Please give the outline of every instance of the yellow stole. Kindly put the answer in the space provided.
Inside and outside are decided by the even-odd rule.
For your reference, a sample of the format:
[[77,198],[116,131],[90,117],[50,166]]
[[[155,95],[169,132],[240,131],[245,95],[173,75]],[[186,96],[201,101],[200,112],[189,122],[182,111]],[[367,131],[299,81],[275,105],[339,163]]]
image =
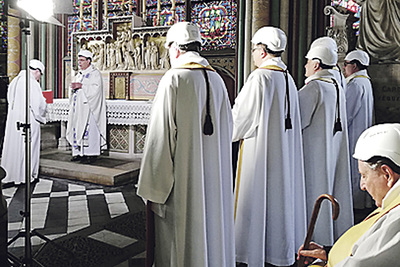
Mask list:
[[205,69],[210,70],[215,72],[215,68],[214,70],[210,65],[204,66],[200,64],[192,62],[188,63],[187,63],[177,67],[175,67],[173,68],[180,69]]
[[362,75],[357,75],[352,78],[365,78],[370,79],[368,76]]
[[281,68],[275,65],[268,65],[266,66],[260,67],[260,69],[263,69],[274,70],[283,72],[284,70]]
[[400,195],[394,199],[390,205],[383,209],[379,208],[373,212],[362,222],[356,225],[351,228],[340,237],[335,243],[330,252],[328,258],[328,262],[327,266],[332,267],[339,263],[347,257],[352,255],[352,249],[356,241],[358,241],[374,224],[377,221],[391,210],[396,207],[400,205]]
[[240,140],[240,146],[238,162],[237,170],[236,185],[235,205],[234,216],[234,220],[236,220],[237,204],[238,199],[239,189],[241,174],[241,170],[243,154],[243,140]]
[[349,82],[354,79],[357,78],[363,78],[370,79],[370,77],[363,75],[357,75],[353,77],[349,80]]

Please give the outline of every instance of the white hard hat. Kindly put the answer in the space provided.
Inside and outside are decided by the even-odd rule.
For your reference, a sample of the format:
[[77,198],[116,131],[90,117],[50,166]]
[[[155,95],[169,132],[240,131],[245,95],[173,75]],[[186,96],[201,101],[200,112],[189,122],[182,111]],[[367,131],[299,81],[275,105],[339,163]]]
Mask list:
[[268,49],[275,52],[279,52],[284,51],[286,46],[287,38],[285,34],[281,29],[274,27],[270,26],[266,26],[259,29],[254,35],[251,41],[253,44],[257,44],[261,43],[267,46]]
[[368,161],[370,159],[375,156],[385,157],[391,160],[398,166],[400,166],[400,124],[396,123],[392,124],[389,123],[385,124],[381,124],[373,126],[364,131],[360,136],[356,144],[355,151],[353,155],[354,158],[364,161]]
[[78,56],[78,57],[81,56],[83,57],[92,59],[93,57],[92,51],[91,53],[89,50],[83,49],[79,51]]
[[315,59],[319,59],[322,63],[328,66],[334,66],[337,64],[338,56],[336,52],[329,48],[325,46],[315,46],[309,50],[306,56],[306,58],[311,60]]
[[171,43],[175,42],[179,45],[183,45],[198,41],[201,45],[203,43],[202,42],[199,28],[193,23],[189,22],[179,22],[175,24],[168,30],[165,45],[166,49]]
[[352,51],[346,55],[345,60],[347,61],[351,61],[355,60],[359,61],[362,65],[367,66],[369,66],[370,59],[368,54],[365,52],[361,50],[354,50]]
[[336,42],[333,38],[325,36],[323,37],[317,38],[317,39],[313,41],[310,47],[310,49],[311,49],[318,46],[325,46],[332,50],[336,52],[338,51],[337,43]]
[[43,74],[44,74],[45,67],[43,63],[40,61],[36,59],[34,59],[30,60],[30,62],[29,67],[33,69],[39,69],[42,75]]

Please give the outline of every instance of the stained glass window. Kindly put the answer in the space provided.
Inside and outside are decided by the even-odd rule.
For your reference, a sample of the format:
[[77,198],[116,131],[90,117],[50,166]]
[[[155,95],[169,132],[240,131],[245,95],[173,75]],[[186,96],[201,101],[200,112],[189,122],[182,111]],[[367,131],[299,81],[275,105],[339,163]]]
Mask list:
[[[229,48],[235,49],[236,43],[236,24],[237,2],[236,0],[226,1],[200,1],[192,0],[192,11],[191,16],[192,22],[196,23],[200,28],[201,34],[204,41],[204,45],[203,49],[208,50],[217,50]],[[164,26],[172,24],[173,16],[171,9],[171,1],[162,0],[161,2],[160,25]],[[147,14],[153,26],[157,26],[157,0],[147,0]],[[185,0],[176,0],[176,12],[175,21],[185,21]]]
[[205,41],[205,48],[217,50],[227,48],[235,48],[236,40],[236,13],[237,5],[232,1],[226,1],[204,2],[194,3],[192,10],[192,21],[198,25],[202,36]]

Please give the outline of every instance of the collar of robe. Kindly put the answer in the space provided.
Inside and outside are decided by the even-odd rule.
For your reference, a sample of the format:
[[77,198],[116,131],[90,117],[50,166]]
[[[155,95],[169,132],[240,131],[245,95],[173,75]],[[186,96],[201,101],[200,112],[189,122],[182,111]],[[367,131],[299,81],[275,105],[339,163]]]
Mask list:
[[292,129],[291,117],[290,110],[290,105],[289,88],[288,75],[288,71],[287,69],[285,70],[282,68],[276,65],[268,65],[260,67],[260,69],[264,69],[276,71],[279,71],[283,73],[285,77],[286,85],[286,93],[285,97],[286,101],[285,103],[287,106],[287,113],[285,119],[285,130]]
[[346,78],[346,82],[348,83],[354,79],[357,78],[362,78],[369,79],[371,78],[365,75],[355,75],[353,76],[348,76],[350,77]]
[[217,71],[209,65],[205,66],[202,65],[198,63],[193,62],[190,62],[173,68],[176,69],[204,69],[212,71]]

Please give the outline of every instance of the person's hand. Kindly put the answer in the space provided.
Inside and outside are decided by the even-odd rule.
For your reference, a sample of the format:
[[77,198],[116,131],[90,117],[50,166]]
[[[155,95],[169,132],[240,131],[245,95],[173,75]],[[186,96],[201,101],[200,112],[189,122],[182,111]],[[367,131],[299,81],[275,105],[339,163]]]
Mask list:
[[309,248],[307,250],[303,250],[303,244],[300,248],[299,247],[297,260],[301,259],[300,258],[300,256],[302,256],[306,257],[305,262],[305,264],[307,264],[313,261],[313,259],[320,259],[324,261],[327,261],[327,257],[326,252],[323,248],[324,247],[314,242],[310,242]]
[[82,88],[82,83],[76,82],[72,82],[71,84],[71,88],[72,90],[76,90]]

